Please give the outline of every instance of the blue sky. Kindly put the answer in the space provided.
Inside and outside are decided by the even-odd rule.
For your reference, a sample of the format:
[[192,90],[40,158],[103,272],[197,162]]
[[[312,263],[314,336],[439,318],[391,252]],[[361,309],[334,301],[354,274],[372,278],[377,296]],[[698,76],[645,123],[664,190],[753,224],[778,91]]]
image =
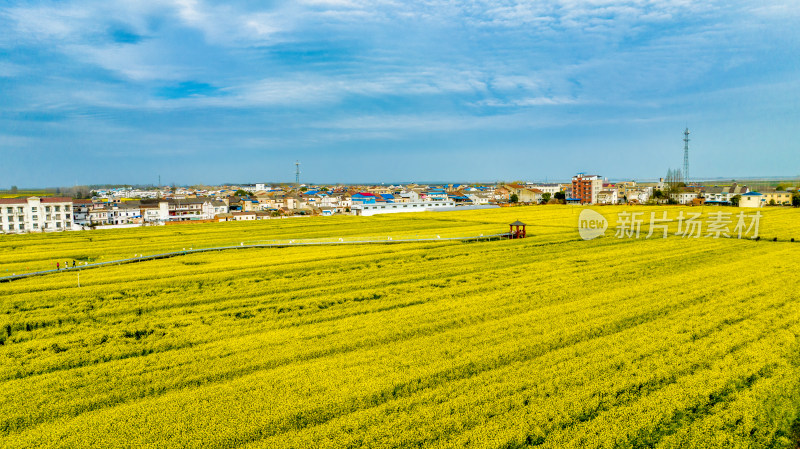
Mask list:
[[800,13],[795,1],[699,2],[684,0],[569,0],[491,1],[311,0],[215,3],[198,0],[108,0],[104,1],[3,2],[0,17],[0,186],[46,186],[100,183],[150,183],[181,184],[294,180],[294,160],[301,160],[303,180],[319,182],[557,180],[583,170],[615,179],[655,179],[682,164],[683,127],[692,129],[691,177],[800,176]]

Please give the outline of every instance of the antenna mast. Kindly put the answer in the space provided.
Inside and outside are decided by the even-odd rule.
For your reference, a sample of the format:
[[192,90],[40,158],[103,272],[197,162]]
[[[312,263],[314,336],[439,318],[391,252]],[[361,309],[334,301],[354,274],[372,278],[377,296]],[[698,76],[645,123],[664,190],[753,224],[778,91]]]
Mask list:
[[300,165],[299,161],[297,161],[295,162],[296,168],[296,185],[299,186],[300,184]]
[[684,167],[683,174],[684,178],[684,182],[687,186],[689,182],[689,136],[690,132],[687,126],[684,132],[685,137],[683,138],[685,144],[684,149]]

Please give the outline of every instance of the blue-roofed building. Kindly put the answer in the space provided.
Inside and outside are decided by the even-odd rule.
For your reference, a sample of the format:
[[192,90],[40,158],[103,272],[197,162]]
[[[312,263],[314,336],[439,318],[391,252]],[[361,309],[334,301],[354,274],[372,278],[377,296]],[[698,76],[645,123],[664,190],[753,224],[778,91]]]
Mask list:
[[577,198],[567,197],[565,200],[566,204],[581,204],[582,200],[581,198]]
[[471,202],[470,198],[464,195],[449,194],[448,197],[451,200],[457,202],[455,203],[460,203]]
[[351,195],[352,204],[374,204],[377,202],[376,199],[375,194],[362,192]]
[[443,201],[448,199],[447,193],[442,189],[431,189],[420,196],[426,200],[439,201]]
[[739,203],[739,207],[745,207],[756,208],[763,207],[766,202],[765,196],[758,192],[753,191],[741,195]]

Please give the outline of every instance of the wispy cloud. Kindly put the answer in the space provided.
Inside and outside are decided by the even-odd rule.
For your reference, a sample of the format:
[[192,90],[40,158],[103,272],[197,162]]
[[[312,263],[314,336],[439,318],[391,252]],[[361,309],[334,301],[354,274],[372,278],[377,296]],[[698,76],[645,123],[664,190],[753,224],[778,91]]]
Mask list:
[[[797,90],[776,87],[800,76],[796,60],[800,39],[795,24],[800,8],[789,0],[698,2],[686,0],[418,0],[309,0],[266,2],[186,0],[14,1],[0,8],[0,85],[1,125],[19,131],[15,145],[24,146],[44,124],[53,147],[74,138],[100,148],[102,141],[125,141],[126,152],[138,147],[143,155],[172,146],[171,154],[179,155],[226,142],[247,150],[263,145],[272,157],[297,147],[321,155],[330,144],[348,142],[339,149],[357,151],[382,140],[408,148],[439,142],[457,142],[475,148],[479,139],[461,140],[465,134],[527,148],[526,133],[586,126],[646,125],[686,115],[696,119],[730,117],[731,128],[749,110],[796,111]],[[13,174],[0,171],[0,179]]]
[[503,107],[516,107],[539,106],[572,105],[578,104],[581,102],[573,98],[555,97],[529,97],[527,98],[516,98],[508,100],[492,99],[483,100],[475,103],[480,106]]

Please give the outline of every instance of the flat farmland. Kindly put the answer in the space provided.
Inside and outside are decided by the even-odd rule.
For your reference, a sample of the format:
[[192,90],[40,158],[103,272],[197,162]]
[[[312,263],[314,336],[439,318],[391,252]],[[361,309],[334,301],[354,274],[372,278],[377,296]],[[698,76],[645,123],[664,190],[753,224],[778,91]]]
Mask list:
[[[731,212],[734,227],[738,208],[597,207],[610,223],[605,236],[585,242],[578,235],[579,206],[535,206],[476,211],[274,220],[0,237],[0,270],[9,273],[51,268],[57,260],[110,260],[144,254],[265,241],[463,237],[503,233],[515,219],[528,223],[529,239],[477,242],[434,241],[410,243],[226,250],[86,270],[70,271],[0,284],[0,447],[223,447],[227,448],[388,447],[560,448],[570,447],[797,447],[800,430],[800,242],[800,211],[771,207],[760,211],[760,240],[710,237],[688,238],[674,235],[678,223],[669,222],[670,237],[646,239],[650,215]],[[614,238],[625,212],[644,212],[641,238]]]

